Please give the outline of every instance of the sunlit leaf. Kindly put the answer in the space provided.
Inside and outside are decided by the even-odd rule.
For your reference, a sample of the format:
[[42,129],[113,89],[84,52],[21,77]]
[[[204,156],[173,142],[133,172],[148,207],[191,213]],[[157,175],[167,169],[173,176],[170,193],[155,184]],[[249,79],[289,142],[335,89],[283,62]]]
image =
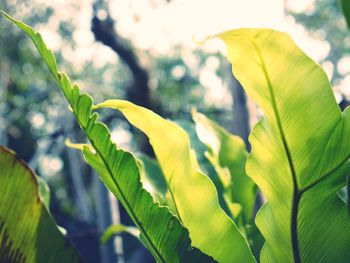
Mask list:
[[220,178],[224,189],[224,198],[238,226],[248,239],[250,245],[254,254],[258,256],[262,246],[263,238],[256,228],[254,221],[254,208],[257,192],[257,188],[255,184],[247,175],[245,171],[246,162],[248,153],[247,153],[244,142],[241,138],[232,134],[208,118],[204,115],[193,110],[192,115],[195,123],[198,136],[207,147],[206,155],[208,160],[212,164]]
[[224,212],[219,206],[217,193],[213,184],[210,179],[199,171],[197,162],[193,153],[191,153],[188,137],[184,130],[174,123],[164,119],[150,110],[144,108],[123,100],[108,100],[95,106],[95,108],[112,108],[121,111],[130,123],[145,133],[149,139],[159,163],[165,177],[179,217],[182,222],[189,230],[191,239],[194,245],[220,262],[255,262],[247,242],[234,223]]
[[243,218],[243,223],[248,223],[252,220],[254,206],[257,192],[257,188],[252,180],[246,175],[245,168],[247,156],[248,155],[243,140],[239,137],[233,135],[202,114],[195,111],[192,114],[195,122],[198,136],[204,144],[206,144],[208,148],[207,155],[208,160],[212,163],[220,177],[225,190],[226,198],[229,203],[233,204],[235,203],[240,205],[241,209],[236,209],[237,213],[233,213],[236,218],[239,216]]
[[1,195],[0,202],[0,262],[14,262],[18,263],[31,262],[40,262],[44,263],[57,262],[79,262],[79,257],[75,250],[62,235],[43,202],[42,196],[39,192],[39,186],[38,177],[35,176],[32,170],[11,151],[5,148],[0,146],[0,165],[1,169],[0,176],[0,191]]
[[250,137],[252,151],[247,162],[247,173],[260,188],[268,201],[258,213],[256,222],[266,241],[265,245],[261,253],[261,262],[349,262],[350,254],[350,220],[345,203],[337,194],[338,190],[345,185],[345,180],[350,168],[349,158],[350,154],[350,108],[342,113],[337,104],[325,72],[296,46],[287,34],[267,29],[241,29],[218,35],[227,45],[228,57],[233,66],[233,73],[243,86],[249,96],[254,99],[264,112],[264,117],[255,127]]
[[217,191],[219,199],[219,203],[222,209],[229,215],[231,215],[230,209],[227,204],[225,200],[224,194],[225,190],[221,182],[220,177],[217,173],[213,166],[208,160],[206,154],[207,146],[201,142],[201,141],[198,137],[196,130],[196,126],[193,121],[187,120],[177,120],[176,122],[181,128],[185,130],[189,137],[191,148],[195,151],[196,155],[201,171],[209,177],[214,184]]

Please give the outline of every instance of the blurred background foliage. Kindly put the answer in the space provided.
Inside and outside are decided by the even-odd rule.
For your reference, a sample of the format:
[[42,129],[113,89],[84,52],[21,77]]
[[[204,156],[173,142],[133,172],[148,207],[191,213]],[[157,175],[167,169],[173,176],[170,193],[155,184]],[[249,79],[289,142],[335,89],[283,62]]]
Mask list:
[[[213,24],[226,24],[200,33],[208,35],[219,30],[246,25],[241,20],[254,21],[253,26],[271,26],[289,32],[301,47],[325,69],[334,88],[335,95],[342,108],[349,104],[350,94],[350,35],[336,0],[310,0],[304,1],[288,0],[250,1],[219,1],[210,9],[206,1],[160,0],[92,0],[84,1],[0,0],[0,8],[31,25],[42,33],[47,43],[55,52],[59,67],[98,101],[110,98],[124,98],[151,109],[165,117],[175,120],[189,133],[193,144],[198,153],[201,166],[215,181],[214,170],[203,157],[205,149],[196,136],[190,112],[193,106],[244,139],[249,150],[248,136],[251,126],[260,116],[259,110],[246,97],[238,82],[231,75],[231,69],[224,58],[222,46],[216,43],[198,46],[191,41],[192,32],[199,28],[207,29]],[[76,143],[85,141],[62,98],[28,38],[9,23],[0,19],[0,143],[14,149],[41,176],[48,182],[51,190],[51,211],[57,223],[67,230],[67,236],[76,247],[86,262],[153,262],[152,258],[137,239],[127,234],[122,234],[103,245],[99,241],[105,229],[112,224],[132,225],[123,209],[98,180],[96,175],[84,162],[80,154],[64,145],[64,139],[69,138]],[[127,122],[114,112],[107,111],[101,117],[108,123],[113,138],[119,146],[150,157],[154,155],[145,137],[129,126]],[[230,15],[230,10],[225,4],[238,10],[244,5],[248,5],[236,21],[221,19]],[[264,14],[259,19],[257,12]],[[221,13],[228,8],[226,15]]]

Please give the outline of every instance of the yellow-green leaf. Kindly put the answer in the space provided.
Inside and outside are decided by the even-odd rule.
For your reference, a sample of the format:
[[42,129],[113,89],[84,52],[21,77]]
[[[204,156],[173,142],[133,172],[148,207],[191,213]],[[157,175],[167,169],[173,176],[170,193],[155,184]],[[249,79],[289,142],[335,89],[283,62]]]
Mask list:
[[193,245],[210,255],[220,262],[255,262],[247,242],[234,223],[224,212],[220,207],[218,201],[218,196],[215,187],[209,178],[198,170],[198,165],[194,154],[191,153],[189,141],[187,134],[177,125],[160,117],[160,116],[149,110],[126,101],[120,100],[109,100],[95,106],[95,108],[112,108],[121,111],[129,121],[133,125],[142,131],[148,136],[166,180],[175,205],[178,216],[184,225],[189,229],[190,235]]
[[261,262],[340,262],[349,262],[350,254],[350,219],[344,202],[337,193],[345,184],[345,180],[350,168],[349,158],[350,154],[350,108],[342,113],[337,104],[326,74],[321,68],[299,49],[287,34],[267,29],[240,29],[218,35],[226,43],[228,57],[233,66],[233,73],[243,86],[249,96],[253,98],[265,113],[264,117],[255,127],[250,137],[252,151],[247,162],[247,172],[260,188],[268,201],[258,213],[256,222],[266,241],[265,245],[261,253]]
[[207,158],[213,165],[223,184],[228,201],[232,204],[234,203],[239,204],[240,210],[234,209],[238,212],[232,214],[236,217],[242,217],[245,224],[250,223],[252,219],[254,206],[257,192],[257,188],[254,183],[247,175],[245,171],[245,167],[248,153],[247,152],[243,140],[239,137],[231,134],[226,130],[202,114],[195,111],[193,111],[192,115],[196,124],[196,128],[199,139],[208,147]]

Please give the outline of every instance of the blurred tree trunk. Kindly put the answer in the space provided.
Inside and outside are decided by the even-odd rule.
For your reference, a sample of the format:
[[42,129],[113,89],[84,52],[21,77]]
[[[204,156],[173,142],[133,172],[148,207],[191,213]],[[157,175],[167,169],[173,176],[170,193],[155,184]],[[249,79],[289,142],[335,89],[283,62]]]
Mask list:
[[[96,171],[92,171],[93,177],[94,178],[96,207],[97,222],[98,232],[102,233],[111,225],[116,225],[121,224],[119,216],[119,211],[112,211],[119,208],[116,198],[111,199],[111,194],[99,178]],[[124,258],[122,244],[122,240],[120,236],[115,238],[111,238],[106,244],[100,244],[100,249],[101,263],[105,263],[114,262],[123,263],[125,262]],[[111,203],[114,204],[112,207]]]
[[[160,103],[152,99],[149,84],[149,72],[143,67],[135,54],[134,49],[131,45],[130,42],[120,36],[114,29],[115,22],[111,17],[105,4],[98,0],[94,6],[94,15],[92,19],[91,29],[94,35],[96,40],[111,48],[121,59],[130,71],[132,77],[131,82],[126,91],[128,100],[136,104],[152,110],[161,115],[162,115],[162,109]],[[153,150],[149,143],[147,138],[142,134],[140,146],[140,150],[150,156],[154,156]],[[100,19],[97,12],[101,10],[105,11],[107,15],[106,19]]]
[[[143,67],[138,59],[130,42],[118,35],[114,28],[115,22],[110,15],[107,7],[103,0],[96,0],[96,1],[93,7],[94,13],[91,24],[91,29],[96,40],[102,43],[113,50],[116,54],[121,59],[128,69],[131,75],[130,85],[126,89],[127,99],[136,104],[152,110],[162,115],[160,104],[155,102],[151,97],[149,83],[149,72]],[[101,251],[101,256],[107,259],[105,262],[109,261],[111,251],[117,252],[117,262],[123,262],[125,261],[121,239],[117,237],[118,238],[110,240],[110,242],[115,242],[116,247]],[[154,153],[152,148],[146,136],[141,133],[139,146],[141,151],[146,154],[153,157]],[[113,219],[108,222],[106,221],[101,223],[100,227],[106,227],[108,223],[118,224],[119,223],[128,224],[130,219],[124,209],[121,209],[119,213],[121,221]],[[115,203],[109,200],[107,205],[98,213],[110,213],[116,205]],[[97,15],[100,10],[105,11],[107,15],[105,19],[102,19]],[[108,190],[106,188],[106,192],[100,194],[103,199]],[[142,245],[136,252],[145,250]],[[142,260],[147,259],[144,256]]]
[[[66,150],[69,162],[69,169],[72,182],[74,186],[73,188],[75,192],[75,203],[79,211],[80,217],[84,222],[91,223],[92,221],[91,211],[88,204],[89,196],[86,188],[84,184],[83,175],[83,171],[82,173],[84,163],[81,158],[81,154],[75,149],[66,148]],[[77,141],[74,130],[71,134],[71,139],[75,142]]]
[[148,86],[149,77],[147,71],[142,67],[129,43],[115,32],[114,27],[115,23],[112,18],[108,15],[105,20],[100,20],[96,14],[95,14],[92,20],[92,31],[94,35],[96,40],[111,48],[120,58],[125,64],[128,68],[132,76],[132,82],[128,88],[127,92],[127,96],[129,100],[133,100],[133,102],[144,107],[150,108],[154,108],[150,98],[150,90]]

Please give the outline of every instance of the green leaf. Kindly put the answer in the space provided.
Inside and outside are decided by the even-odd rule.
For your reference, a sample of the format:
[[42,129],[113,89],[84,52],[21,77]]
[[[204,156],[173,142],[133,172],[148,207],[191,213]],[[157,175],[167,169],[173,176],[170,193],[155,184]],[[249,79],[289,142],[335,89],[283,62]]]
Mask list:
[[347,197],[346,201],[348,205],[348,211],[350,216],[350,173],[347,178],[347,182],[346,193],[346,197]]
[[123,100],[108,100],[95,106],[96,109],[107,108],[111,108],[121,111],[130,123],[142,131],[148,136],[166,180],[179,217],[182,222],[189,230],[191,239],[194,245],[220,262],[255,262],[247,242],[234,223],[224,212],[220,207],[218,201],[218,196],[214,185],[208,177],[200,172],[195,154],[190,148],[188,137],[184,130],[174,123],[166,120],[148,109],[144,108]]
[[213,166],[208,160],[206,156],[206,149],[207,149],[206,145],[201,142],[197,135],[195,123],[190,120],[176,120],[176,124],[177,124],[183,129],[184,129],[188,136],[190,141],[191,148],[195,151],[196,155],[201,171],[209,177],[214,184],[218,194],[219,201],[220,207],[224,210],[226,214],[231,215],[230,209],[227,204],[225,200],[224,193],[225,191],[218,175]]
[[50,190],[48,185],[45,180],[40,177],[37,177],[38,184],[39,188],[39,194],[41,199],[43,203],[46,207],[49,212],[50,206]]
[[350,1],[348,0],[338,0],[340,1],[340,5],[346,21],[348,28],[350,28]]
[[254,182],[246,175],[245,167],[248,154],[246,150],[244,141],[238,136],[233,135],[223,128],[208,118],[204,115],[194,110],[192,112],[193,119],[196,124],[197,135],[200,139],[207,147],[206,155],[208,160],[212,164],[220,178],[224,189],[224,198],[238,227],[247,238],[254,254],[258,257],[264,240],[254,223],[254,208],[257,192],[257,188]]
[[83,149],[83,153],[86,160],[98,173],[100,178],[112,193],[116,196],[140,231],[140,238],[154,256],[158,262],[212,262],[212,259],[191,246],[191,242],[188,235],[188,231],[184,228],[176,217],[169,212],[168,208],[162,207],[157,203],[154,202],[150,194],[144,190],[140,181],[140,171],[134,156],[130,153],[116,147],[111,141],[108,129],[103,123],[97,121],[98,114],[91,114],[92,98],[85,94],[80,94],[78,86],[71,84],[67,76],[57,72],[57,67],[53,53],[46,46],[39,33],[34,32],[33,29],[23,23],[4,14],[6,18],[10,20],[20,28],[31,38],[55,79],[61,90],[65,96],[80,126],[92,144],[78,147]]
[[15,153],[1,146],[0,147],[0,165],[1,169],[0,178],[0,191],[1,195],[0,202],[0,262],[79,262],[79,257],[74,248],[70,246],[60,232],[45,206],[39,192],[39,184],[37,178],[32,171],[23,161],[19,160]]
[[221,181],[225,189],[226,200],[231,204],[238,204],[241,208],[242,213],[233,213],[234,217],[241,217],[244,224],[251,222],[253,216],[253,212],[257,191],[255,184],[247,175],[245,171],[245,167],[248,153],[247,152],[243,140],[239,137],[231,134],[226,130],[215,123],[204,115],[193,110],[192,115],[196,126],[197,134],[201,141],[206,145],[208,150],[206,153],[207,159],[211,162],[221,179]]
[[342,113],[337,104],[325,72],[296,46],[288,34],[266,29],[240,29],[218,35],[227,45],[228,57],[233,66],[233,72],[248,94],[254,99],[264,112],[264,117],[255,127],[250,137],[252,152],[247,161],[247,172],[260,188],[268,201],[258,213],[256,222],[266,241],[265,245],[261,253],[261,262],[348,262],[350,257],[350,221],[345,202],[336,194],[345,184],[345,179],[350,167],[349,159],[350,155],[350,108]]
[[135,227],[126,226],[121,224],[117,224],[119,225],[112,225],[107,228],[104,232],[101,238],[101,243],[104,244],[108,242],[114,235],[123,233],[127,233],[139,239],[140,231]]
[[173,214],[177,215],[176,207],[173,201],[171,194],[168,190],[168,186],[162,171],[159,166],[158,162],[144,155],[139,155],[137,159],[138,164],[140,169],[141,179],[143,186],[152,196],[154,201],[159,202],[160,206],[161,205],[167,206]]
[[165,179],[161,170],[156,160],[150,158],[145,155],[139,155],[138,160],[140,163],[141,168],[142,166],[141,179],[142,183],[145,189],[152,195],[153,199],[163,204],[166,204],[167,186]]

